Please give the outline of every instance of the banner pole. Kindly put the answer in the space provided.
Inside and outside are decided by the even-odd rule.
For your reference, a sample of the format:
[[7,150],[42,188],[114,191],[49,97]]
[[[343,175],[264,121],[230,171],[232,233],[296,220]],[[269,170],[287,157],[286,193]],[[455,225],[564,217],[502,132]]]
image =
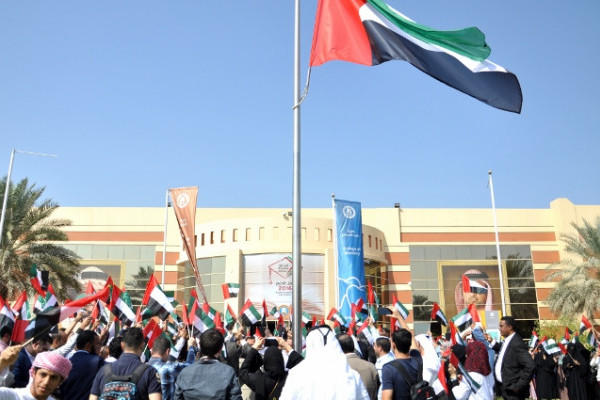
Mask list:
[[164,231],[163,251],[162,258],[162,271],[161,284],[164,290],[165,280],[166,257],[167,239],[168,216],[169,202],[169,189],[166,190],[165,205]]
[[502,311],[502,316],[506,316],[506,308],[504,288],[504,277],[502,267],[502,261],[501,257],[499,237],[497,219],[493,186],[492,173],[491,169],[488,172],[489,178],[489,182],[491,197],[494,228],[496,246],[497,258],[498,269],[499,275],[500,287]]
[[300,354],[302,350],[302,339],[300,326],[302,314],[302,290],[301,273],[302,269],[301,252],[301,199],[300,194],[301,184],[301,156],[300,105],[299,106],[300,92],[300,0],[295,0],[294,43],[294,86],[293,93],[294,97],[293,122],[294,126],[293,131],[293,206],[292,252],[293,268],[292,302],[293,316],[293,347]]
[[335,202],[335,194],[332,194],[332,214],[333,212],[332,221],[333,246],[334,254],[334,264],[335,282],[336,306],[341,312],[341,306],[339,292],[339,266],[338,253],[337,240],[338,242],[337,233],[337,216]]

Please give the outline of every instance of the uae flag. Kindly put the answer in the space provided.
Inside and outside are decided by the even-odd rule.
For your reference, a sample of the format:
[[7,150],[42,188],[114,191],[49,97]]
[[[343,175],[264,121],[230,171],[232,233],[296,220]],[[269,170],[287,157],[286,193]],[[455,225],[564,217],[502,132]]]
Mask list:
[[239,291],[239,284],[231,283],[223,283],[222,286],[223,295],[224,299],[226,299],[238,297]]
[[535,330],[533,332],[532,330],[532,335],[529,341],[528,346],[531,349],[535,348],[537,346],[539,339]]
[[215,324],[213,320],[201,307],[197,307],[195,313],[194,323],[194,327],[201,333],[208,329],[215,328]]
[[449,393],[446,377],[446,361],[442,360],[440,367],[437,374],[437,377],[441,385],[446,393]]
[[242,308],[240,313],[243,325],[250,326],[255,324],[261,320],[262,316],[256,309],[250,300],[248,299]]
[[346,320],[340,312],[334,307],[330,310],[330,311],[327,318],[329,321],[333,321],[338,323],[340,326],[344,326],[348,325]]
[[21,319],[26,320],[30,319],[30,311],[29,304],[27,300],[27,292],[28,291],[24,290],[16,301],[12,307],[13,312],[17,317]]
[[146,319],[156,315],[163,321],[168,318],[171,313],[174,310],[172,305],[158,283],[155,276],[151,275],[150,279],[147,285],[145,294],[142,303],[146,308],[143,313],[142,318]]
[[591,347],[595,348],[596,346],[596,340],[595,336],[593,332],[590,332],[587,337],[586,341]]
[[308,313],[304,311],[302,313],[301,320],[304,325],[312,321],[312,316]]
[[4,299],[0,295],[0,330],[6,327],[11,331],[14,327],[15,321],[15,317],[12,311]]
[[[89,304],[98,300],[105,300],[108,295],[109,287],[106,287],[94,294],[78,299],[71,301],[60,307],[59,316],[59,322],[69,317],[83,308]],[[39,319],[40,315],[38,313],[37,318]]]
[[232,324],[236,322],[237,318],[235,313],[229,304],[227,304],[227,308],[225,312],[225,321],[227,325]]
[[149,321],[143,329],[143,336],[148,339],[147,346],[148,349],[151,349],[153,345],[155,340],[162,334],[162,330],[160,326],[156,322],[154,319],[150,319]]
[[41,296],[46,296],[46,290],[48,289],[49,281],[49,275],[48,271],[42,271],[37,268],[37,264],[33,264],[30,270],[30,281],[32,285]]
[[38,295],[34,303],[34,313],[38,314],[38,313],[46,311],[52,308],[58,307],[58,301],[55,295],[49,290],[48,291],[45,296]]
[[217,313],[217,310],[213,308],[207,303],[203,303],[202,306],[203,311],[214,321],[215,317]]
[[493,107],[512,112],[520,113],[522,102],[521,88],[516,76],[500,66],[493,63],[487,59],[491,51],[485,40],[485,36],[479,29],[472,27],[451,31],[439,31],[417,23],[392,8],[381,0],[320,0],[317,9],[310,62],[310,66],[317,66],[332,60],[341,60],[370,66],[377,65],[390,60],[405,60],[423,72],[440,81]]
[[592,324],[590,322],[585,316],[586,315],[582,315],[580,325],[579,331],[580,333],[581,334],[587,330],[592,328]]
[[433,305],[431,316],[430,320],[435,320],[439,321],[442,325],[447,326],[448,322],[446,317],[443,312],[440,308],[438,304],[434,302]]
[[470,313],[468,308],[465,308],[458,314],[452,318],[452,320],[459,332],[463,331],[471,325],[473,321],[473,317]]
[[120,290],[116,285],[112,285],[112,290],[111,301],[108,307],[110,311],[114,314],[117,319],[123,323],[132,324],[136,322],[136,316],[133,311],[131,302],[129,294],[125,291]]
[[463,292],[470,293],[482,294],[486,294],[487,292],[487,288],[475,281],[470,279],[465,275],[462,275],[462,282]]
[[394,293],[393,298],[394,306],[395,308],[400,314],[403,318],[405,320],[408,318],[409,312],[403,304],[399,301],[397,299]]

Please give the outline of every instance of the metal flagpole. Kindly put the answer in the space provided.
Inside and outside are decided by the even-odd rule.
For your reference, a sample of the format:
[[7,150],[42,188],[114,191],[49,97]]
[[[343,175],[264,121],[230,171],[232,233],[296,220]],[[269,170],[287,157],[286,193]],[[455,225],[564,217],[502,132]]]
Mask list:
[[167,188],[166,192],[165,205],[164,232],[164,241],[163,245],[162,264],[162,271],[161,284],[164,291],[165,281],[166,258],[167,238],[168,217],[169,201],[169,191]]
[[494,226],[495,237],[497,256],[498,270],[499,274],[500,288],[502,307],[502,315],[505,316],[506,314],[506,308],[504,288],[504,277],[502,267],[502,261],[501,256],[498,229],[497,218],[495,204],[492,175],[492,171],[490,170],[488,171],[489,179],[489,184],[491,196],[492,207]]
[[0,245],[3,237],[3,229],[4,223],[7,204],[7,200],[9,195],[11,176],[15,153],[15,149],[12,149],[11,154],[9,165],[8,174],[7,174],[5,191],[2,208],[0,219]]
[[57,155],[44,153],[40,153],[27,151],[23,151],[12,149],[11,154],[6,182],[5,194],[4,195],[3,204],[0,216],[0,243],[1,245],[3,234],[2,236],[6,210],[10,186],[11,176],[15,153],[19,153],[39,156],[48,157],[57,157]]
[[340,310],[341,303],[340,305],[339,286],[339,275],[338,268],[339,270],[337,240],[338,240],[337,235],[337,215],[335,203],[335,194],[332,194],[332,221],[333,227],[332,225],[333,238],[334,260],[334,270],[336,282],[335,285],[336,300],[336,305]]
[[302,350],[302,339],[300,326],[302,314],[302,291],[301,272],[302,268],[301,257],[301,230],[300,169],[301,142],[300,137],[300,52],[300,0],[295,0],[294,55],[294,88],[293,93],[294,97],[293,120],[294,126],[293,130],[294,134],[293,145],[293,202],[292,257],[293,261],[292,288],[292,303],[293,315],[292,319],[293,333],[293,347],[300,354]]

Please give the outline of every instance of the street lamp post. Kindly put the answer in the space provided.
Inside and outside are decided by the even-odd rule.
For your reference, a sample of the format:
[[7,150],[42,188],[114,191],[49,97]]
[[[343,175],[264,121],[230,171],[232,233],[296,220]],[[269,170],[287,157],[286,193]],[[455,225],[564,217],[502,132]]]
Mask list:
[[3,202],[2,208],[0,216],[0,244],[2,243],[4,222],[5,220],[5,216],[10,187],[11,176],[15,153],[18,153],[31,155],[47,157],[57,157],[57,155],[52,154],[23,151],[12,149],[11,154],[7,176],[5,192]]

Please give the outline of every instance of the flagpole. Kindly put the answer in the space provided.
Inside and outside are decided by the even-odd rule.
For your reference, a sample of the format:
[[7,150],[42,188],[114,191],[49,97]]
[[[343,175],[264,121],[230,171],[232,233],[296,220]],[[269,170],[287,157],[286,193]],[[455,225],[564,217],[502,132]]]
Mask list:
[[0,245],[3,237],[3,230],[4,224],[7,205],[7,201],[9,196],[10,184],[12,171],[14,160],[15,153],[19,153],[39,156],[48,157],[57,157],[57,155],[51,154],[33,152],[27,151],[23,151],[12,149],[9,164],[9,168],[7,174],[5,191],[2,208],[0,215]]
[[161,282],[164,291],[165,281],[166,256],[167,240],[167,233],[168,219],[169,197],[169,191],[167,188],[166,192],[165,203],[164,231],[163,253],[162,255],[162,271]]
[[339,295],[339,279],[338,268],[339,268],[338,264],[337,231],[337,215],[335,205],[335,194],[332,194],[332,214],[333,212],[332,221],[333,225],[332,229],[333,235],[334,264],[334,270],[336,281],[335,286],[336,302],[335,304],[341,312],[341,307]]
[[499,237],[494,195],[492,175],[492,171],[490,170],[488,171],[489,179],[489,184],[491,196],[492,207],[494,226],[495,237],[497,257],[498,270],[499,274],[500,287],[502,311],[502,315],[506,317],[506,308],[504,288],[504,282],[503,275],[501,254],[500,249]]
[[293,266],[292,283],[293,335],[293,341],[294,349],[300,354],[302,350],[301,321],[302,314],[301,261],[301,211],[300,188],[301,176],[300,172],[301,160],[300,156],[301,152],[300,115],[300,55],[300,0],[295,0],[294,37],[294,86],[293,93],[294,97],[293,118],[293,191],[293,207],[292,252]]

